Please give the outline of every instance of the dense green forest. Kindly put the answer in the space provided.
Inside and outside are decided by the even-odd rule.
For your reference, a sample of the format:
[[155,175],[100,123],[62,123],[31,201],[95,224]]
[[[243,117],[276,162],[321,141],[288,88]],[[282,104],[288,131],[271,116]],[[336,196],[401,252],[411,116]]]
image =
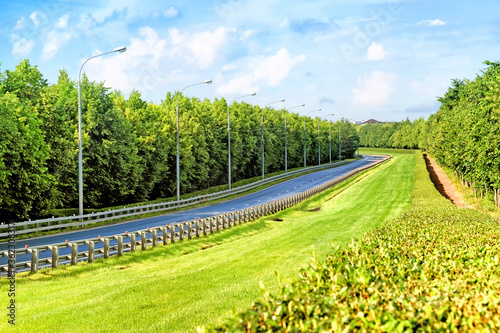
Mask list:
[[[168,92],[159,105],[142,100],[140,92],[133,91],[127,99],[120,91],[111,91],[103,83],[93,82],[82,76],[82,140],[85,208],[97,208],[171,197],[176,192],[176,107],[178,98],[180,109],[180,182],[181,194],[228,183],[227,119],[228,105],[224,98],[211,101],[184,96],[177,92]],[[72,80],[63,69],[56,84],[49,84],[37,68],[24,59],[14,70],[0,71],[0,215],[3,221],[42,217],[54,208],[78,207],[78,81]],[[329,162],[330,126],[332,131],[332,160],[338,155],[338,130],[340,125],[342,157],[352,157],[358,147],[359,140],[355,126],[345,120],[334,123],[318,118],[313,119],[282,110],[275,110],[241,102],[230,105],[231,127],[232,182],[261,175],[261,116],[264,112],[265,172],[269,173],[284,170],[284,122],[287,115],[288,168],[303,167],[304,120],[306,124],[307,165],[316,165],[318,161],[318,144],[321,144],[321,163]]]
[[487,68],[482,71],[474,80],[453,80],[451,85],[442,97],[437,99],[441,104],[439,110],[426,120],[422,118],[412,121],[408,120],[401,122],[359,126],[360,146],[372,147],[417,148],[428,151],[437,161],[440,165],[450,168],[460,178],[464,185],[471,187],[478,197],[491,196],[497,208],[500,207],[500,63],[486,61]]

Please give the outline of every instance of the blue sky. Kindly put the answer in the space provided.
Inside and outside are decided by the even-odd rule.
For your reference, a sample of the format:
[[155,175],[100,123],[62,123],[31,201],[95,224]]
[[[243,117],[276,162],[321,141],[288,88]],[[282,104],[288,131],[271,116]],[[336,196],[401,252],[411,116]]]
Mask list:
[[182,1],[126,0],[92,1],[69,0],[53,1],[0,0],[0,70],[13,70],[22,59],[29,59],[32,65],[36,65],[50,83],[55,83],[62,68],[76,81],[80,67],[88,57],[127,45],[127,53],[114,53],[93,59],[85,65],[84,70],[91,80],[105,81],[107,86],[120,90],[127,95],[134,89],[140,91],[146,101],[160,103],[168,91],[180,90],[189,85],[212,78],[214,84],[194,86],[183,91],[185,95],[212,99],[224,97],[228,100],[257,91],[257,95],[243,99],[252,104],[264,105],[285,98],[286,102],[272,105],[277,108],[290,108],[305,102],[305,107],[292,110],[301,114],[319,108],[323,110],[314,115],[325,117],[329,114],[359,121],[373,118],[383,121],[397,121],[427,117],[438,109],[437,97],[443,96],[453,79],[472,79],[484,69],[483,61],[500,61],[500,2],[491,0],[477,1],[453,0],[350,0],[200,0]]

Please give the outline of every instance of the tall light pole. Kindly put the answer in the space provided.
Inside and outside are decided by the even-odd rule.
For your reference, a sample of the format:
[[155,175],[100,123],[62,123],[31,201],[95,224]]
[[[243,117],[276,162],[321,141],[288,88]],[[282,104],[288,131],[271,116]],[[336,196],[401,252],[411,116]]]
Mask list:
[[341,118],[339,121],[339,163],[341,160]]
[[304,102],[303,104],[298,105],[290,108],[286,110],[285,111],[285,174],[287,171],[287,115],[288,111],[294,108],[300,107],[304,107],[305,106]]
[[82,65],[79,72],[78,83],[78,136],[79,142],[78,165],[79,189],[79,215],[82,216],[83,214],[83,169],[82,146],[82,126],[81,111],[82,107],[81,96],[81,73],[84,66],[91,59],[111,53],[117,52],[122,53],[126,51],[126,46],[121,46],[116,48],[112,51],[107,52],[93,56],[87,59]]
[[321,163],[321,159],[320,152],[321,152],[320,145],[320,124],[321,118],[319,118],[318,121],[318,165],[322,164]]
[[191,87],[203,84],[211,84],[213,80],[209,79],[195,84],[189,85],[183,88],[177,95],[176,119],[176,187],[177,201],[181,200],[180,199],[180,173],[179,150],[179,97],[185,89]]
[[329,162],[331,165],[331,120],[329,123]]
[[228,105],[228,185],[230,190],[231,188],[231,153],[230,134],[230,117],[229,108],[232,103],[238,99],[239,99],[250,96],[255,96],[257,92],[253,92],[253,93],[241,96],[234,99]]
[[[331,165],[331,136],[332,138],[331,131],[331,122],[329,122],[329,162]],[[334,113],[332,113],[327,116],[334,116]]]
[[264,108],[262,110],[261,127],[262,131],[262,179],[266,178],[265,177],[265,165],[264,142],[264,120],[263,113],[265,108],[270,105],[273,104],[286,101],[284,100],[286,99],[283,99],[276,101],[266,104]]
[[[304,168],[306,168],[306,120],[304,117]],[[306,115],[312,112],[317,112],[323,110],[320,108],[318,109],[317,109],[310,111],[305,114]]]

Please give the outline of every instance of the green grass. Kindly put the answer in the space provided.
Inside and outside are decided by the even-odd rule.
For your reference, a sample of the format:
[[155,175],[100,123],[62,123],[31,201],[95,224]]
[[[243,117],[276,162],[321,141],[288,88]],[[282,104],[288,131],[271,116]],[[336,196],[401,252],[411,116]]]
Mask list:
[[[29,332],[193,332],[197,326],[220,324],[226,318],[249,307],[261,294],[259,285],[261,281],[271,291],[277,291],[279,286],[275,271],[284,279],[297,278],[300,267],[307,267],[313,247],[321,259],[331,252],[330,242],[342,247],[387,220],[398,216],[409,207],[415,161],[413,155],[396,155],[393,160],[322,193],[294,208],[254,222],[238,226],[210,236],[113,258],[91,264],[81,263],[76,266],[65,266],[55,270],[43,270],[36,274],[20,274],[17,279],[16,292],[17,315],[15,328],[8,331]],[[6,304],[7,280],[1,278],[2,304]],[[0,331],[5,331],[7,324],[4,318],[0,323]]]

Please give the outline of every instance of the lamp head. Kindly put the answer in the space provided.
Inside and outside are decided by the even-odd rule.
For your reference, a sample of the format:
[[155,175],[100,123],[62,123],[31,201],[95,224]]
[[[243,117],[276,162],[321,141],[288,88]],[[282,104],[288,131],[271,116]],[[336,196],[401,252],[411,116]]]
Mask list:
[[249,95],[254,96],[256,95],[256,92],[254,92]]
[[118,52],[122,53],[126,51],[126,47],[125,46],[121,46],[116,48],[112,51],[114,52]]
[[285,99],[281,99],[280,102],[285,102]]
[[212,80],[210,79],[203,81],[203,83],[210,84],[212,83]]

